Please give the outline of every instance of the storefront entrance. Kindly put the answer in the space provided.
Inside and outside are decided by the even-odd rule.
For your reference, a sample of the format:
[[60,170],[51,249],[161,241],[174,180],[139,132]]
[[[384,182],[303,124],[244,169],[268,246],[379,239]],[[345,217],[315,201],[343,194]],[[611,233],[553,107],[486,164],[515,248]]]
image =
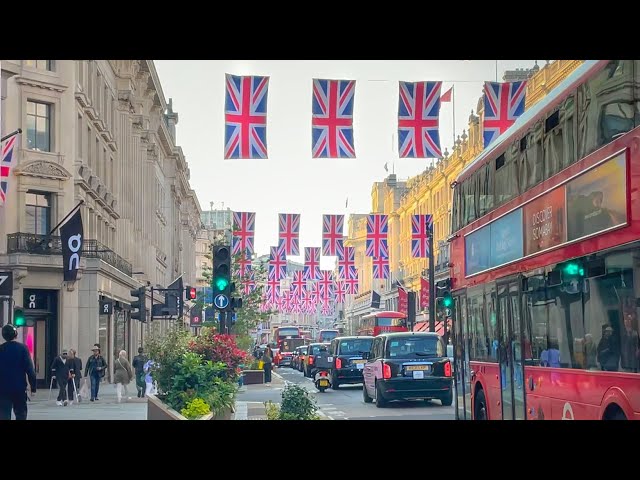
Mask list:
[[55,357],[59,353],[58,336],[59,329],[58,318],[58,290],[30,289],[24,289],[23,303],[25,315],[28,324],[33,325],[21,329],[22,341],[28,348],[34,363],[38,388],[49,388],[51,380],[51,365]]

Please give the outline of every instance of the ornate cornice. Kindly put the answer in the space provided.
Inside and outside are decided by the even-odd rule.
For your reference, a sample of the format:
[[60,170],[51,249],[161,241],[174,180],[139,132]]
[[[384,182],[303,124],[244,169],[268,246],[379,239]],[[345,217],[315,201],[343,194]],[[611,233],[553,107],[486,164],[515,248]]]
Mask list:
[[19,85],[35,87],[41,89],[63,93],[68,87],[65,85],[42,81],[22,76],[14,76],[15,80]]
[[15,171],[16,175],[20,175],[60,180],[67,180],[71,178],[71,174],[63,167],[55,163],[44,160],[35,160],[21,166]]

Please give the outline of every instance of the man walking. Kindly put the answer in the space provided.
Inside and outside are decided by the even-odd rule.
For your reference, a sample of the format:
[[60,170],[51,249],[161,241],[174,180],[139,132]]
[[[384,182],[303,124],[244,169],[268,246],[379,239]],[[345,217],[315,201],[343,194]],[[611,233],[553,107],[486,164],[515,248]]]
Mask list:
[[0,344],[0,420],[11,420],[11,413],[13,409],[16,420],[27,420],[27,383],[26,378],[28,377],[32,395],[36,394],[36,376],[29,352],[25,345],[16,341],[18,333],[14,326],[9,324],[2,327],[2,336],[6,343]]
[[142,398],[145,397],[145,391],[146,387],[145,378],[144,366],[147,361],[147,359],[141,346],[138,350],[138,354],[134,357],[132,365],[134,369],[135,373],[136,380],[137,394],[138,398]]
[[92,349],[93,355],[87,360],[85,368],[84,376],[89,377],[91,385],[91,395],[90,402],[99,401],[98,396],[99,388],[102,377],[104,377],[107,369],[107,364],[104,358],[101,356],[99,347],[95,346]]
[[68,402],[67,393],[67,388],[70,375],[69,367],[67,363],[67,350],[63,350],[59,356],[55,358],[51,366],[52,372],[56,379],[59,389],[57,400],[57,405],[62,406],[67,406]]

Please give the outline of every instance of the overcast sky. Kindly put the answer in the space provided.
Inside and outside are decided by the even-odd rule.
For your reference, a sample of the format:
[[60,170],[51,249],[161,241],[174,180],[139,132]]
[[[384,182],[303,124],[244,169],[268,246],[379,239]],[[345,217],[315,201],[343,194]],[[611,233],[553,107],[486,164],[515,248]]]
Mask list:
[[[300,246],[321,246],[322,214],[370,213],[372,183],[385,179],[384,163],[388,162],[389,174],[394,170],[400,180],[421,173],[433,161],[429,159],[398,159],[397,147],[398,81],[443,81],[442,94],[454,85],[456,136],[466,127],[471,110],[475,112],[484,81],[496,81],[496,61],[403,61],[293,61],[164,60],[155,62],[165,96],[173,99],[173,110],[178,112],[177,141],[184,151],[191,173],[191,186],[195,189],[202,209],[229,207],[234,211],[256,211],[255,249],[259,255],[269,253],[269,246],[278,244],[278,213],[301,213]],[[267,112],[267,137],[268,159],[244,160],[224,160],[224,127],[225,73],[240,75],[262,75],[270,77]],[[313,159],[311,153],[312,78],[356,80],[354,104],[354,127],[355,159]],[[453,142],[453,109],[451,103],[443,103],[440,112],[440,129],[441,147],[451,149]],[[501,82],[504,70],[533,67],[534,60],[497,61],[498,77]],[[333,268],[333,261],[323,258],[321,264],[323,269]],[[348,209],[344,205],[348,196]]]

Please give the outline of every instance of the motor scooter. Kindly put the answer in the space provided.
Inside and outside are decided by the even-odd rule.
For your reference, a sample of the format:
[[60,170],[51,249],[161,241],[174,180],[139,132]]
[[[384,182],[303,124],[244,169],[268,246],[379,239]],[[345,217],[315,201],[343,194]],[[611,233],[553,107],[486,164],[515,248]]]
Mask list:
[[315,361],[315,367],[312,371],[312,376],[315,386],[321,393],[330,387],[331,383],[329,379],[329,373],[333,358],[328,355],[326,347],[322,347],[316,356]]

